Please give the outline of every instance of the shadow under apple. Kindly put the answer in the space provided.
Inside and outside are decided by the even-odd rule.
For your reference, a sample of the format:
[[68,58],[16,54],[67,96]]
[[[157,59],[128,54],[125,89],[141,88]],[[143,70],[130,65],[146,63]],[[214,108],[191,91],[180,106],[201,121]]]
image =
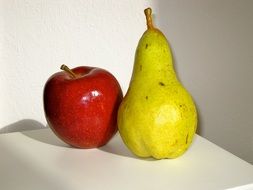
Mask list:
[[0,129],[0,134],[3,133],[19,132],[28,130],[41,129],[46,127],[41,123],[35,120],[31,119],[22,119],[22,120],[15,122],[4,127]]
[[58,138],[48,126],[46,126],[39,122],[35,120],[31,119],[24,119],[22,120],[21,120],[6,126],[0,129],[0,134],[3,133],[21,132],[21,134],[22,134],[37,141],[52,145],[64,147],[71,147],[65,143]]
[[60,147],[64,147],[71,148],[71,146],[65,143],[57,137],[49,127],[45,127],[44,129],[38,130],[26,131],[22,132],[22,134],[28,137],[41,142],[52,145]]

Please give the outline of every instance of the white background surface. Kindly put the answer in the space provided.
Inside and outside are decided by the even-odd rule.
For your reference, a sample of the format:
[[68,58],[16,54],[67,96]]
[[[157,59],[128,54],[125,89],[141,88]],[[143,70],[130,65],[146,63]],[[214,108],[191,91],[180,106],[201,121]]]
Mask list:
[[223,190],[236,187],[241,190],[253,190],[253,166],[201,137],[196,136],[190,149],[183,155],[176,159],[169,159],[157,160],[136,158],[124,145],[118,134],[105,146],[98,149],[91,149],[87,150],[72,148],[63,143],[54,135],[50,129],[42,129],[18,133],[0,134],[0,153],[1,151],[0,173],[1,189],[8,190],[59,190],[81,190],[85,189],[100,190],[130,190],[134,189],[147,190],[166,190],[170,189],[175,190]]
[[25,129],[40,128],[46,125],[42,104],[42,93],[44,84],[50,75],[58,71],[61,64],[66,64],[72,67],[83,65],[91,65],[105,68],[111,71],[118,79],[125,93],[126,92],[131,75],[135,49],[137,43],[145,28],[145,23],[143,11],[147,6],[152,6],[155,18],[157,24],[167,36],[171,44],[176,62],[175,66],[182,82],[191,93],[196,101],[200,115],[199,133],[249,162],[253,163],[253,116],[252,102],[253,92],[252,88],[253,74],[253,37],[253,1],[249,0],[238,1],[234,0],[208,0],[204,1],[196,0],[183,0],[171,1],[159,0],[155,1],[133,0],[118,1],[114,0],[98,0],[72,1],[64,0],[60,1],[40,0],[0,0],[0,64],[1,68],[0,81],[0,132],[8,132]]

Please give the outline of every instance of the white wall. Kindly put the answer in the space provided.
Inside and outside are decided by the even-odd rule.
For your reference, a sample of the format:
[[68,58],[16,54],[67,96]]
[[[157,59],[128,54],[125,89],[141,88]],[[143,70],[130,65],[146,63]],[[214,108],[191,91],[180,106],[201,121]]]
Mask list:
[[43,87],[49,76],[56,72],[60,71],[61,64],[66,64],[71,68],[82,65],[87,65],[101,67],[107,69],[118,78],[124,92],[126,92],[131,75],[135,49],[140,36],[145,28],[145,19],[143,11],[147,6],[152,6],[152,4],[144,0],[126,0],[122,1],[112,0],[85,0],[81,1],[77,0],[6,0],[0,0],[0,45],[1,55],[0,62],[1,66],[0,81],[0,124],[1,132],[8,132],[18,130],[25,128],[33,128],[36,123],[36,128],[43,127],[46,123],[43,110],[42,99]]
[[198,133],[253,164],[253,105],[252,100],[253,94],[252,85],[253,77],[252,73],[253,69],[253,1],[249,0],[238,1],[234,0],[158,0],[154,1],[138,0],[126,0],[122,1],[112,0],[54,0],[0,0],[0,64],[1,68],[0,79],[0,132],[9,132],[19,130],[44,127],[46,123],[43,112],[42,99],[43,86],[50,75],[58,71],[61,64],[66,64],[72,67],[83,65],[91,65],[105,68],[111,71],[118,79],[125,93],[126,92],[131,75],[135,49],[138,41],[146,27],[143,12],[147,6],[152,6],[155,14],[156,25],[167,35],[173,50],[176,69],[182,82],[194,97],[198,106],[200,121]]

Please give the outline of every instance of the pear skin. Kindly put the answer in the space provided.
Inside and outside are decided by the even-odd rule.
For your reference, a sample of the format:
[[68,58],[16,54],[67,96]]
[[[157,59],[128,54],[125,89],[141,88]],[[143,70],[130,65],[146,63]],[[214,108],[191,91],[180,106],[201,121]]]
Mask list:
[[176,158],[183,154],[191,144],[197,128],[197,111],[193,100],[191,96],[179,81],[176,75],[173,65],[173,61],[170,47],[168,41],[161,31],[154,27],[152,21],[152,12],[151,8],[146,8],[145,12],[147,23],[147,29],[140,39],[136,50],[135,59],[132,76],[128,90],[118,110],[118,124],[119,132],[126,146],[136,155],[140,157],[152,157],[156,159],[171,158]]

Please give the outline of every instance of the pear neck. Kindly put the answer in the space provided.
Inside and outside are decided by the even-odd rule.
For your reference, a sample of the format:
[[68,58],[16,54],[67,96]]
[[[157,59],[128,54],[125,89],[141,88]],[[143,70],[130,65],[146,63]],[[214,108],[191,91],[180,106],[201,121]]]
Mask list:
[[132,76],[132,80],[144,81],[148,81],[152,83],[152,82],[164,84],[168,83],[173,84],[173,83],[177,83],[178,81],[172,62],[166,61],[160,61],[162,62],[156,61],[152,62],[152,60],[149,62],[145,60],[140,60],[136,59],[134,67]]

